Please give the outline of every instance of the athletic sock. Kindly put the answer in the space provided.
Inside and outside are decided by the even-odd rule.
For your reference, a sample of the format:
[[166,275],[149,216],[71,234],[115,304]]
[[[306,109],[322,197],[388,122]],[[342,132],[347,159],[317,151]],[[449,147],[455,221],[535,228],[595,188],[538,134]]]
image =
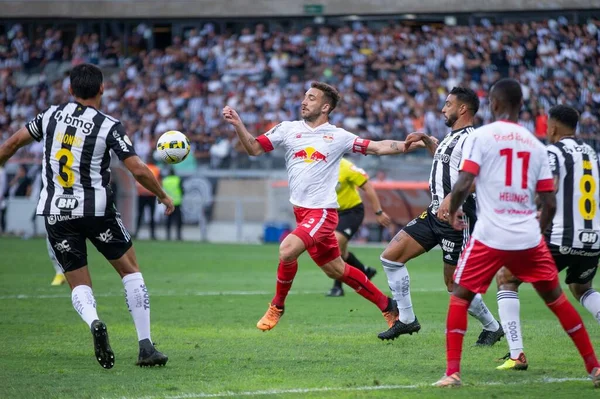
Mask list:
[[285,300],[291,288],[296,274],[298,269],[298,264],[297,259],[289,262],[280,261],[277,271],[276,293],[271,302],[271,304],[280,308],[284,308]]
[[493,315],[489,310],[483,300],[481,294],[477,294],[472,301],[468,309],[468,313],[472,316],[479,320],[482,325],[484,330],[495,332],[499,329],[500,325],[496,320]]
[[499,315],[502,325],[510,350],[510,357],[515,360],[522,353],[524,348],[520,320],[520,303],[517,292],[505,290],[499,290],[497,294],[498,307]]
[[596,367],[600,367],[597,359],[587,331],[580,316],[562,292],[560,297],[555,301],[547,305],[550,309],[558,318],[562,326],[574,343],[584,361],[587,372],[590,373]]
[[141,273],[137,272],[125,276],[122,280],[124,286],[126,303],[134,322],[138,337],[138,342],[147,339],[151,341],[150,332],[150,306],[149,295]]
[[446,322],[446,340],[447,364],[446,375],[449,376],[456,372],[460,372],[460,367],[463,342],[467,327],[467,312],[469,305],[468,301],[452,295],[450,299],[448,314]]
[[410,293],[410,277],[407,268],[403,263],[393,262],[383,258],[380,258],[384,270],[387,276],[388,284],[394,299],[397,303],[399,311],[399,319],[402,323],[409,324],[415,320],[415,315],[413,309]]
[[96,308],[96,301],[91,287],[84,285],[79,285],[72,289],[72,302],[73,306],[83,320],[91,328],[92,322],[99,319]]
[[345,263],[344,273],[342,277],[341,281],[354,289],[357,293],[376,305],[382,312],[385,311],[388,305],[388,297],[381,292],[366,276],[366,275],[357,269]]
[[600,323],[600,293],[591,288],[582,295],[580,299],[580,303],[594,316],[598,323]]
[[345,259],[346,263],[358,269],[362,272],[366,274],[366,268],[362,262],[351,252],[349,252],[348,255],[347,259]]

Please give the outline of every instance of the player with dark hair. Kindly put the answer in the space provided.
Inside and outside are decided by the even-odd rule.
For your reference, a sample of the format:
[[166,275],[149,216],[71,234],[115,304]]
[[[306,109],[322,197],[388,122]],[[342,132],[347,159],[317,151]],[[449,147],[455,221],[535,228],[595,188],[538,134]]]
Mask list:
[[[531,132],[517,124],[520,109],[522,105],[522,94],[519,82],[513,79],[502,79],[493,86],[490,93],[490,107],[495,121],[476,130],[470,134],[465,144],[459,177],[452,191],[448,218],[457,230],[465,228],[459,208],[470,194],[476,178],[477,223],[466,247],[462,254],[454,276],[454,288],[450,301],[446,325],[447,368],[444,376],[433,385],[440,387],[461,386],[460,369],[463,339],[467,329],[467,310],[476,293],[485,293],[496,273],[505,265],[518,280],[531,283],[552,312],[556,315],[564,329],[577,347],[595,387],[600,387],[600,367],[582,319],[561,290],[555,263],[541,234],[548,228],[556,211],[556,201],[552,176],[545,147]],[[536,205],[534,199],[537,192],[541,206],[540,222],[536,218]]]
[[257,156],[281,146],[286,149],[286,165],[289,178],[290,201],[294,206],[297,228],[284,239],[279,248],[279,264],[277,274],[276,293],[265,314],[257,324],[257,328],[264,331],[274,328],[284,313],[285,301],[298,269],[297,259],[306,250],[315,263],[331,278],[340,280],[379,308],[390,327],[399,315],[395,302],[382,293],[362,272],[344,262],[334,232],[338,222],[336,189],[342,156],[346,153],[385,155],[405,153],[404,142],[388,140],[378,141],[366,140],[329,123],[329,115],[336,107],[340,97],[334,87],[314,81],[301,102],[301,121],[282,122],[266,133],[255,138],[247,130],[236,111],[227,106],[223,110],[224,119],[233,125],[240,141],[249,155]]
[[72,290],[72,305],[91,330],[93,336],[95,356],[101,366],[108,369],[114,366],[114,354],[110,346],[106,324],[98,318],[87,261],[86,239],[89,239],[118,272],[124,285],[126,302],[134,322],[139,342],[139,354],[137,365],[144,366],[165,365],[169,358],[155,349],[150,336],[150,307],[148,291],[138,265],[130,236],[121,219],[114,202],[114,195],[110,187],[110,173],[111,149],[115,153],[137,180],[156,195],[159,201],[166,205],[166,215],[173,212],[173,202],[137,155],[120,122],[99,111],[104,88],[102,72],[92,64],[81,64],[71,70],[69,91],[76,101],[52,106],[32,120],[0,146],[0,167],[20,148],[35,140],[44,142],[42,170],[42,187],[36,213],[45,217],[45,225],[51,249]]
[[[428,209],[415,219],[407,224],[404,229],[397,234],[381,255],[381,261],[388,278],[388,283],[399,308],[399,320],[388,330],[378,335],[381,340],[394,339],[403,334],[411,334],[419,331],[421,327],[413,311],[410,293],[410,280],[406,263],[438,245],[442,248],[442,259],[444,266],[444,280],[449,294],[453,289],[452,278],[459,256],[465,245],[476,219],[474,196],[469,197],[465,205],[465,221],[468,226],[463,232],[456,232],[448,222],[448,208],[451,197],[450,193],[458,177],[458,171],[465,141],[473,129],[473,119],[479,108],[479,100],[475,92],[467,88],[456,87],[451,90],[441,111],[445,118],[446,125],[452,129],[435,149],[434,157],[429,181],[432,201]],[[475,345],[486,346],[494,345],[503,335],[503,330],[483,301],[479,294],[469,307],[469,313],[481,322],[483,329]],[[408,136],[406,142],[410,144],[428,139],[425,135],[416,133]]]
[[[592,281],[596,273],[600,256],[600,213],[597,208],[600,203],[600,168],[596,151],[575,136],[579,115],[574,108],[564,105],[557,105],[550,109],[547,130],[547,135],[551,144],[547,147],[551,170],[554,180],[554,190],[557,196],[557,210],[548,229],[543,234],[559,272],[567,269],[566,281],[572,294],[594,317],[600,324],[600,294],[592,288]],[[520,319],[520,304],[517,292],[521,282],[511,274],[507,268],[502,268],[497,275],[498,291],[497,295],[500,318],[505,329],[511,330],[507,338],[510,351],[505,357],[505,362],[496,368],[500,370],[526,370],[529,366],[524,353]]]

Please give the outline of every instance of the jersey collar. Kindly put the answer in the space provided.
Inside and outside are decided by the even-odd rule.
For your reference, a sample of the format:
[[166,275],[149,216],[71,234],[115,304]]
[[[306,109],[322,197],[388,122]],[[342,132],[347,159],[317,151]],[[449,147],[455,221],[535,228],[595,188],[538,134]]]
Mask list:
[[315,132],[325,127],[331,126],[332,125],[328,122],[325,123],[313,129],[303,120],[301,121],[304,126],[305,127],[312,132]]

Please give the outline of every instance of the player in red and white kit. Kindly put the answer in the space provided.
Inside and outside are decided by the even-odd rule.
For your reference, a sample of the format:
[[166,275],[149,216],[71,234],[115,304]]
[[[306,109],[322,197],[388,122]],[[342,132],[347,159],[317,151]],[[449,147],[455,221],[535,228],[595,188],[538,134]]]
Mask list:
[[[459,208],[467,197],[476,178],[477,222],[467,246],[463,251],[454,275],[454,290],[450,300],[446,329],[447,351],[447,367],[445,375],[433,385],[442,387],[461,385],[460,374],[460,364],[463,340],[467,327],[467,309],[476,293],[485,293],[498,270],[504,265],[521,281],[532,283],[535,289],[555,315],[580,352],[595,387],[600,387],[600,367],[582,319],[561,290],[555,264],[541,233],[546,230],[556,211],[556,201],[553,182],[545,147],[525,128],[516,123],[522,103],[522,91],[519,83],[513,79],[502,79],[495,84],[490,93],[490,106],[496,122],[484,126],[471,133],[464,144],[460,176],[453,188],[449,212],[450,220],[455,228],[462,229]],[[540,221],[536,220],[536,205],[534,199],[536,192],[542,205]]]
[[362,296],[376,305],[382,312],[390,327],[398,317],[398,310],[395,301],[383,294],[362,272],[343,262],[334,232],[338,222],[336,186],[342,157],[348,152],[379,155],[400,154],[405,151],[404,142],[387,140],[381,141],[372,141],[361,138],[328,122],[329,114],[335,109],[340,97],[334,88],[324,83],[314,82],[306,93],[301,106],[302,120],[281,123],[266,133],[255,138],[248,132],[236,111],[229,107],[223,109],[223,117],[234,126],[240,140],[249,155],[256,156],[282,146],[286,151],[286,163],[289,181],[290,201],[293,205],[297,224],[296,229],[284,239],[280,246],[276,288],[276,293],[267,311],[257,324],[257,328],[264,331],[274,328],[283,314],[285,299],[291,287],[298,268],[297,258],[306,250],[312,259],[330,278],[339,280],[351,287]]

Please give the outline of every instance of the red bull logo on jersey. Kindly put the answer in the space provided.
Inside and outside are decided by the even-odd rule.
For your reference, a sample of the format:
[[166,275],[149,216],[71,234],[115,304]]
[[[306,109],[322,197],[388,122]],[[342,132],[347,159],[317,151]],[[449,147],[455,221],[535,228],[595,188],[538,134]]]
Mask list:
[[312,147],[307,147],[293,153],[292,159],[301,159],[305,161],[303,162],[309,163],[318,162],[320,161],[327,162],[327,155],[324,154]]

